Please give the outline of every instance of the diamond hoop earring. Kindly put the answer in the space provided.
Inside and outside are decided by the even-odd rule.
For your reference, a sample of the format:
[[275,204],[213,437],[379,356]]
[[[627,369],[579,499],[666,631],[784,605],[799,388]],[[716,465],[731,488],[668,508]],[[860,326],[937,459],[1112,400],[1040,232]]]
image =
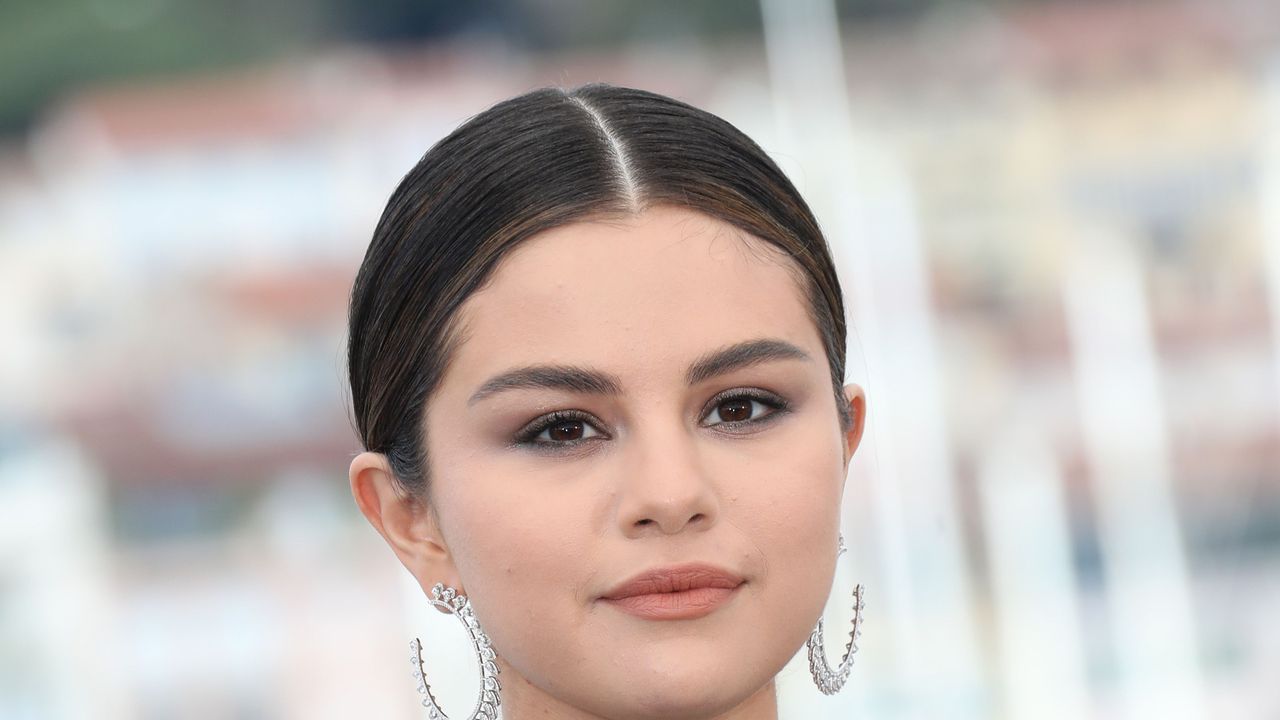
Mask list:
[[[482,675],[481,691],[468,720],[497,720],[497,709],[500,703],[500,686],[497,676],[499,670],[495,663],[496,655],[487,636],[480,627],[467,597],[459,594],[452,588],[437,582],[432,589],[432,597],[429,601],[432,605],[458,617],[464,624],[477,654]],[[417,681],[418,692],[423,696],[422,705],[428,709],[430,720],[449,720],[432,693],[426,680],[420,639],[416,638],[410,644],[411,653],[410,660],[413,666],[413,676]]]
[[[858,650],[857,641],[860,636],[863,606],[863,586],[859,583],[853,591],[854,601],[854,615],[849,641],[845,647],[845,652],[838,666],[833,670],[829,664],[824,645],[824,618],[819,617],[816,627],[807,641],[809,666],[815,683],[820,691],[827,695],[832,695],[840,691],[849,677],[853,663],[853,655]],[[837,557],[847,551],[841,534],[839,535]]]

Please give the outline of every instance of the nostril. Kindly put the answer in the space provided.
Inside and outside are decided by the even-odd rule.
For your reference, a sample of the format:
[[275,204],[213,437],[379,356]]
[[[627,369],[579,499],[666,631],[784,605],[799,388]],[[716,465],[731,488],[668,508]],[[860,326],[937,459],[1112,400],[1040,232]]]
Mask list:
[[651,519],[642,519],[637,521],[636,525],[641,526],[649,525],[655,522]]
[[694,523],[703,520],[706,516],[702,513],[698,513],[690,518],[689,522]]

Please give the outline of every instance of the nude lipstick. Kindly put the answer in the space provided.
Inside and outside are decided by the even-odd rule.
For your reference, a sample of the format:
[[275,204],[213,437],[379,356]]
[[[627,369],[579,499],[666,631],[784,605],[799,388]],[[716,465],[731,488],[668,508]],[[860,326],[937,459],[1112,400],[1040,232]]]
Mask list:
[[745,580],[734,573],[707,564],[688,564],[647,570],[629,579],[607,592],[600,600],[626,613],[646,620],[676,620],[695,619],[709,614],[730,600]]

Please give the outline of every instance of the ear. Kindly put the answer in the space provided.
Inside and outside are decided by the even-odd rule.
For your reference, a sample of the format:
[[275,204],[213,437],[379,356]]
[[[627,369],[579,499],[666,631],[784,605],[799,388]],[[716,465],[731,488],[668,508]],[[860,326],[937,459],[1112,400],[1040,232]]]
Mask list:
[[864,391],[859,385],[851,383],[844,386],[844,397],[848,405],[851,421],[849,428],[843,432],[844,456],[844,469],[846,473],[853,456],[859,446],[865,428],[866,414],[866,400]]
[[354,498],[363,515],[385,540],[403,564],[417,580],[425,594],[438,581],[465,593],[451,554],[441,532],[436,514],[424,499],[401,492],[386,456],[380,453],[364,452],[353,458],[349,472],[350,487]]

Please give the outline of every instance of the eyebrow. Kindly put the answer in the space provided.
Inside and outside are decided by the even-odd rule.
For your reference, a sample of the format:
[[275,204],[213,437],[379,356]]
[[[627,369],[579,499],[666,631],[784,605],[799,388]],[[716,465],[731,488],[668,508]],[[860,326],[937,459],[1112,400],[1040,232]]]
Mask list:
[[[621,381],[614,375],[581,367],[564,365],[533,365],[504,372],[487,380],[469,399],[468,406],[497,393],[514,389],[550,389],[601,395],[621,395]],[[686,381],[691,385],[739,369],[767,362],[786,360],[812,361],[810,355],[793,344],[778,339],[757,339],[734,344],[711,352],[695,360],[686,371]]]

